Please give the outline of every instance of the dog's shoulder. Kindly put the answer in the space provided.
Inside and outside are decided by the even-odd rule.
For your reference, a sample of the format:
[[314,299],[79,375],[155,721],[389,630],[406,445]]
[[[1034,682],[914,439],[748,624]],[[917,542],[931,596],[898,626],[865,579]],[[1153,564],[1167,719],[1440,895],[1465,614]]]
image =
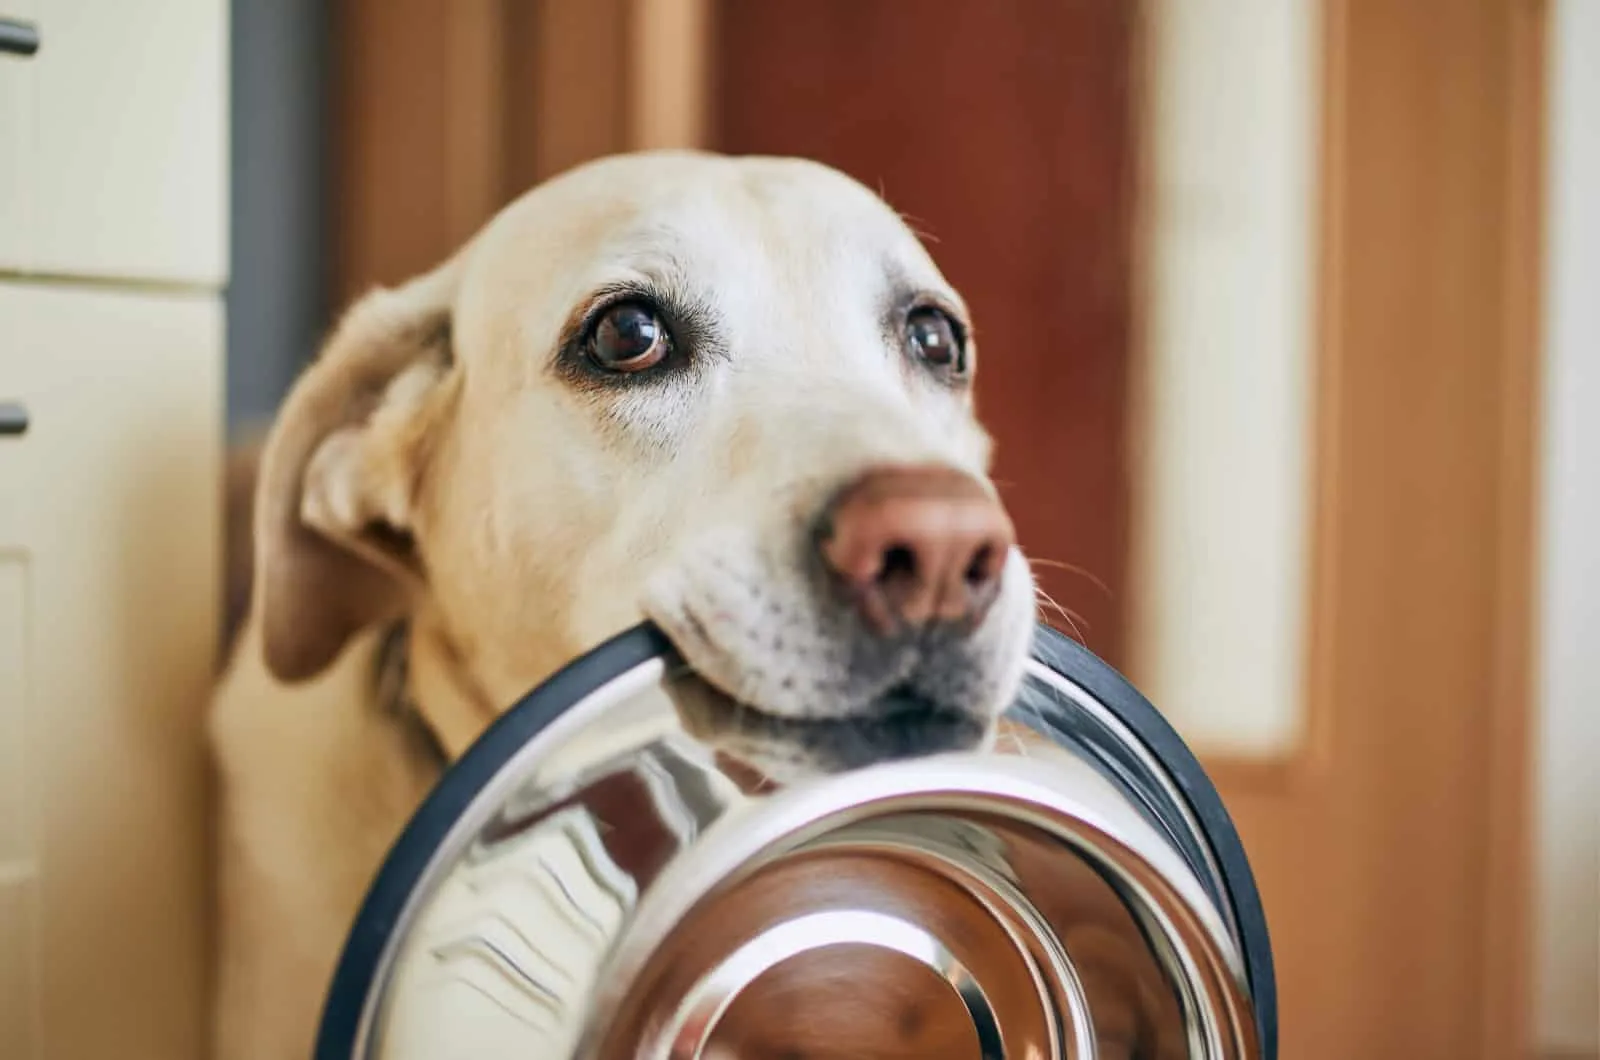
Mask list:
[[439,767],[400,720],[384,710],[376,677],[383,639],[377,630],[355,637],[332,666],[311,680],[286,684],[273,676],[266,665],[257,621],[247,618],[213,695],[209,729],[225,812],[219,817],[219,1033],[223,1056],[305,1055],[323,984],[332,973],[341,942],[382,859],[439,775]]

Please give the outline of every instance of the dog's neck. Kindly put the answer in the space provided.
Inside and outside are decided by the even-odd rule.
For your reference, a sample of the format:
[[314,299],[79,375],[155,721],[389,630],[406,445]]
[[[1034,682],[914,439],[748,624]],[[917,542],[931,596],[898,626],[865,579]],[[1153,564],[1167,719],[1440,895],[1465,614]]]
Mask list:
[[375,688],[378,707],[401,724],[412,725],[429,753],[445,766],[460,757],[494,718],[494,710],[472,680],[462,660],[442,635],[416,619],[401,619],[384,632],[376,658]]

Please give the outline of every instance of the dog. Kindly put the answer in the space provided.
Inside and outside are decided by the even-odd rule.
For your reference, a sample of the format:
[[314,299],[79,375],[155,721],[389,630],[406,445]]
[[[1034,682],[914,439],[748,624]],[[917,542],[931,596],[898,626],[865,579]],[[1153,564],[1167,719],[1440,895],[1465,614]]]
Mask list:
[[[644,618],[656,622],[708,684],[741,707],[732,749],[773,777],[835,772],[887,757],[984,744],[1021,681],[1035,622],[1035,584],[989,475],[991,444],[974,411],[977,347],[967,309],[911,229],[876,193],[831,168],[802,160],[661,151],[605,158],[557,176],[510,204],[437,269],[356,301],[293,388],[261,449],[249,521],[255,569],[233,592],[241,619],[209,716],[221,787],[216,1048],[219,1060],[283,1060],[310,1055],[323,994],[347,930],[385,851],[438,776],[504,708],[566,661]],[[884,722],[874,706],[892,692],[912,693],[925,709]]]

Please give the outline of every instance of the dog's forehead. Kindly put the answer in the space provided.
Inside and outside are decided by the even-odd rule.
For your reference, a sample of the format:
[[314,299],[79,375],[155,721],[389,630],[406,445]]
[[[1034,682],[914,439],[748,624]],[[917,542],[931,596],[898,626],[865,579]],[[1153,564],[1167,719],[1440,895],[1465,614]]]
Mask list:
[[595,181],[584,180],[580,170],[571,186],[562,190],[587,200],[587,211],[597,219],[596,232],[620,240],[660,241],[663,237],[689,247],[702,244],[734,254],[776,257],[842,253],[893,258],[906,266],[931,263],[914,235],[883,199],[843,173],[818,163],[795,159],[700,156],[661,158],[645,155],[614,160],[613,165],[598,169]]
[[915,234],[880,197],[835,169],[802,160],[670,154],[623,156],[581,168],[535,190],[506,211],[485,233],[477,249],[467,294],[491,312],[538,309],[548,326],[595,290],[642,275],[689,287],[695,297],[726,302],[724,310],[790,297],[839,303],[881,296],[885,285],[938,290],[955,297]]

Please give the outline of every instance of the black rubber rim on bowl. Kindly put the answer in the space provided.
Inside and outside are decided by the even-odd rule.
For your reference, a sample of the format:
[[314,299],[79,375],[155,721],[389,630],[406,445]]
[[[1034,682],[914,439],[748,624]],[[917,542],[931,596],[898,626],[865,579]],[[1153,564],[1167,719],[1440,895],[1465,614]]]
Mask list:
[[[573,705],[620,676],[658,657],[674,665],[680,659],[665,635],[646,622],[615,637],[567,665],[501,716],[443,776],[397,839],[369,889],[344,945],[325,1002],[315,1048],[315,1060],[353,1060],[362,1020],[392,935],[412,894],[456,821],[517,751]],[[1238,927],[1265,1060],[1277,1060],[1276,984],[1267,927],[1257,888],[1239,836],[1216,790],[1191,752],[1161,715],[1123,676],[1082,646],[1046,626],[1038,626],[1033,657],[1097,699],[1133,733],[1168,774],[1200,826],[1217,865]]]
[[1138,777],[1139,768],[1129,756],[1118,756],[1117,777],[1158,816],[1169,835],[1185,850],[1198,840],[1209,847],[1237,926],[1255,1013],[1262,1054],[1265,1060],[1277,1060],[1278,1044],[1276,980],[1268,928],[1255,879],[1238,832],[1217,791],[1197,759],[1170,724],[1122,674],[1081,645],[1042,623],[1036,630],[1034,658],[1089,694],[1129,729],[1168,775],[1203,834],[1191,837],[1186,826],[1163,811],[1154,778]]

